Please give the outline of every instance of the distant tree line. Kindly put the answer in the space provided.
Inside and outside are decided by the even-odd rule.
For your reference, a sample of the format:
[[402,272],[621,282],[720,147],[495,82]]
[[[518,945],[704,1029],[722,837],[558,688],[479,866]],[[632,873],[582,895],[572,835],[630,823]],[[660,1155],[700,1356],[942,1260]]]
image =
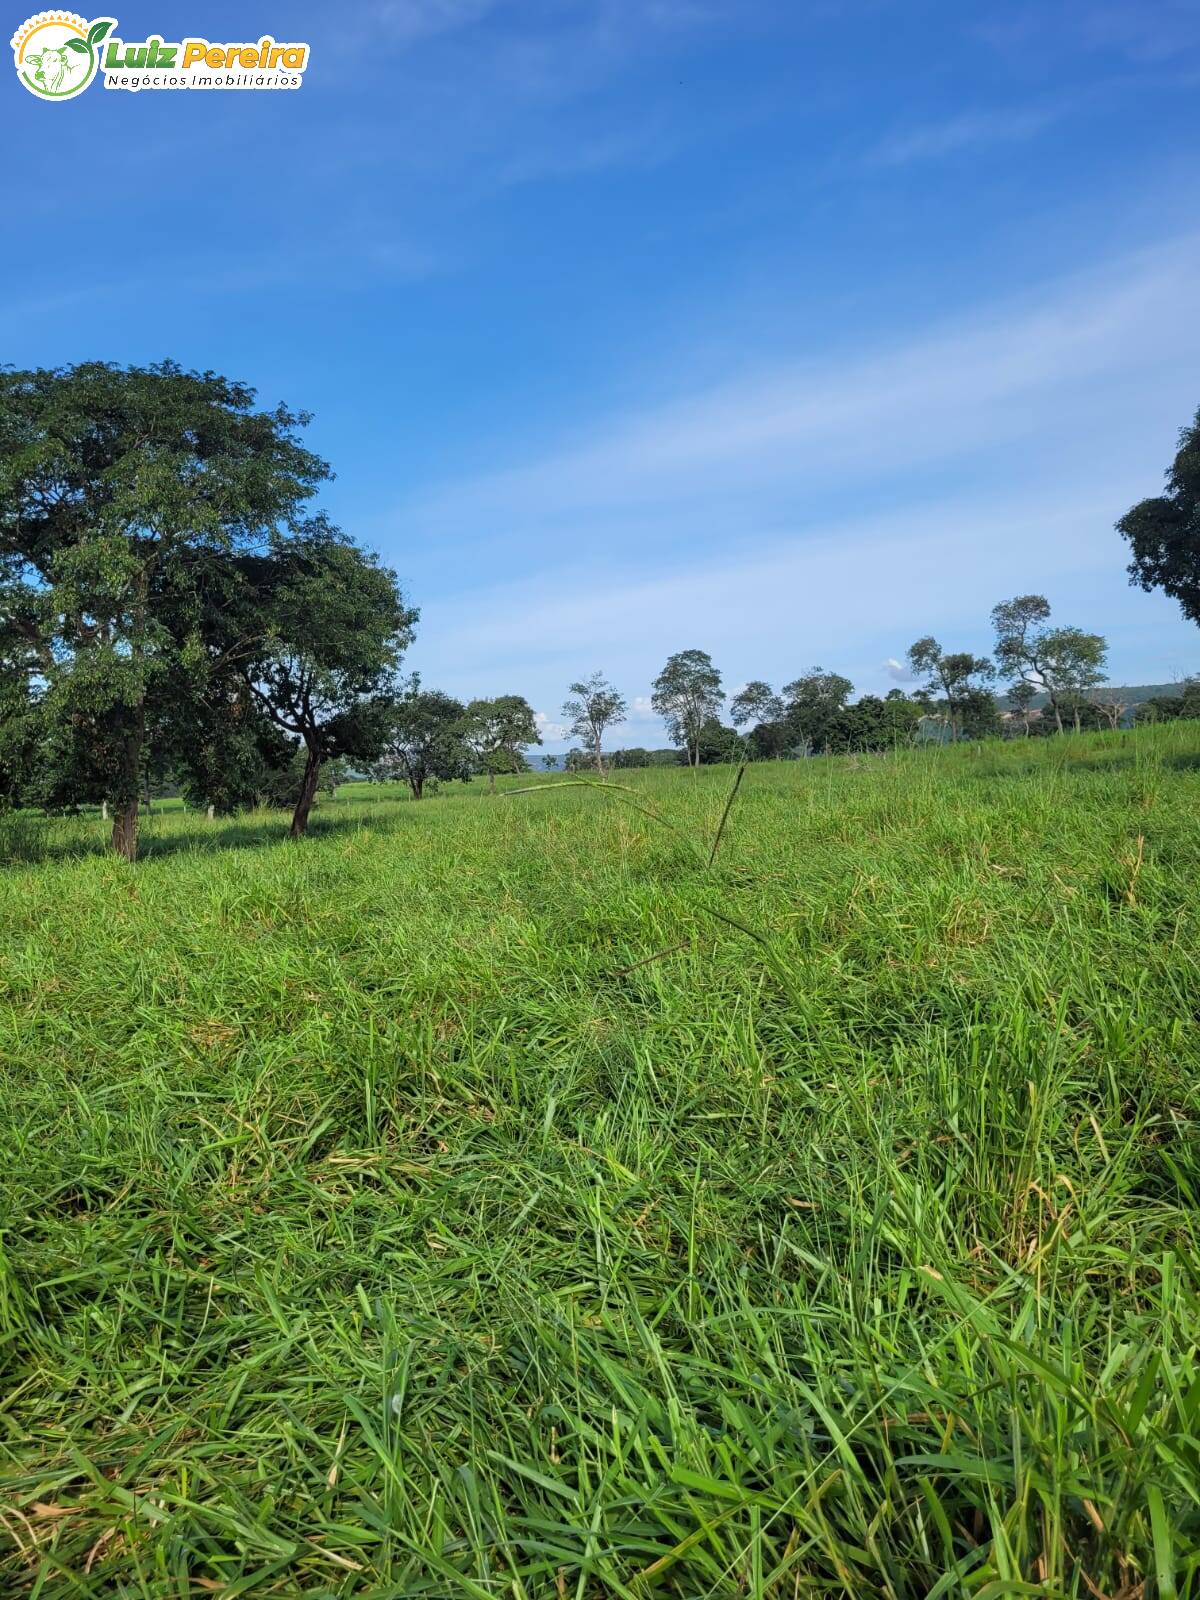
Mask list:
[[[729,724],[720,719],[726,702],[721,673],[706,651],[691,648],[671,656],[652,685],[651,706],[661,716],[676,747],[675,760],[693,766],[744,760],[794,759],[823,754],[880,753],[921,740],[944,742],[1116,726],[1126,710],[1098,693],[1107,653],[1104,638],[1073,627],[1050,627],[1050,607],[1043,596],[1025,595],[995,607],[996,659],[945,649],[931,635],[915,641],[907,653],[915,688],[857,697],[851,679],[816,665],[776,691],[766,680],[753,679],[728,699]],[[625,702],[598,673],[589,682],[598,693],[602,687],[609,714],[602,723],[577,716],[572,728],[585,742],[567,755],[567,768],[605,770],[599,732],[625,717]],[[611,765],[651,765],[650,752],[614,751],[608,759]],[[1008,683],[1007,703],[1003,708],[993,688],[999,681]],[[1045,697],[1052,713],[1045,719],[1032,702]],[[578,694],[563,709],[579,704]]]

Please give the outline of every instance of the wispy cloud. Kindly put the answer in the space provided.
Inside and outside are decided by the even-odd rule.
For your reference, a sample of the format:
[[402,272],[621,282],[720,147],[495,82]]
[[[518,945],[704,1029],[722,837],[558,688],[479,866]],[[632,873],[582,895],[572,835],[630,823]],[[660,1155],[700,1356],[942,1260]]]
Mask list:
[[768,369],[691,398],[596,424],[584,439],[532,462],[447,486],[404,508],[406,519],[431,532],[453,530],[465,537],[486,525],[507,539],[539,529],[570,531],[575,539],[618,518],[636,539],[648,524],[690,514],[715,535],[723,508],[744,521],[747,493],[759,507],[809,501],[824,487],[853,476],[856,485],[983,451],[990,457],[1027,439],[1035,452],[1065,429],[1064,448],[1091,447],[1078,433],[1099,410],[1126,417],[1138,384],[1162,393],[1162,371],[1168,368],[1182,387],[1200,357],[1200,324],[1194,316],[1195,285],[1200,274],[1200,236],[1193,235],[1010,304],[995,306],[884,350]]
[[1200,47],[1200,14],[1193,0],[1109,0],[1105,3],[1047,6],[1043,0],[1027,0],[976,22],[972,30],[976,36],[1011,58],[1036,61],[1041,68],[1066,55],[1076,59],[1081,51],[1114,56],[1137,65],[1154,65],[1171,61]]
[[867,164],[891,167],[899,167],[926,160],[942,158],[989,145],[1020,143],[1033,138],[1065,114],[1068,107],[1064,100],[1055,105],[1029,106],[969,112],[890,134],[867,153]]
[[497,0],[377,0],[368,10],[373,23],[395,43],[408,44],[436,35],[471,27],[497,9]]

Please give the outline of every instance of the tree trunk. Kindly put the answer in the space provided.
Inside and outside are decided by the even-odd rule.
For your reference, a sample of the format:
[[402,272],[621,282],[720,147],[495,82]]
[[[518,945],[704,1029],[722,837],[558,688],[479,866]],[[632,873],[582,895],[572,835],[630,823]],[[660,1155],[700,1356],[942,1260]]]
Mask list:
[[108,804],[106,800],[102,802],[101,809],[102,821],[107,822],[109,819]]
[[489,793],[495,793],[495,771],[493,767],[489,766],[488,772],[489,786]]
[[1052,705],[1056,724],[1056,729],[1059,734],[1064,733],[1064,729],[1060,710],[1057,701],[1052,701]]
[[321,755],[310,745],[308,752],[300,794],[293,815],[288,836],[294,839],[302,838],[307,830],[310,813],[317,793],[321,764]]
[[133,726],[127,730],[122,742],[116,778],[117,792],[113,807],[114,820],[111,838],[114,851],[124,859],[131,862],[136,859],[138,843],[140,773],[145,721],[144,703],[136,708]]
[[418,777],[409,779],[413,801],[421,801],[423,794],[423,789],[424,779]]
[[596,748],[596,765],[598,773],[602,779],[605,775],[602,753],[599,741],[597,741]]
[[135,796],[122,805],[115,806],[112,834],[112,848],[124,859],[131,862],[136,859],[137,851],[139,807],[139,799]]

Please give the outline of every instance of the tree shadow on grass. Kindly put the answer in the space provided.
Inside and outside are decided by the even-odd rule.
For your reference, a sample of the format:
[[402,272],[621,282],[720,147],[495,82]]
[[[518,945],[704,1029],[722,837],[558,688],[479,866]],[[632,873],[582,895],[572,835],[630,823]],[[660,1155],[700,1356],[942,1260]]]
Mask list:
[[[206,854],[228,850],[264,848],[286,844],[301,850],[326,838],[369,829],[390,830],[398,820],[395,806],[370,813],[351,816],[313,815],[305,839],[291,842],[288,832],[290,818],[284,813],[209,820],[200,818],[159,835],[153,815],[144,821],[139,838],[138,864],[188,853]],[[0,869],[10,869],[59,861],[112,856],[109,826],[98,818],[61,820],[21,813],[0,821]],[[74,830],[68,838],[61,835],[66,826]]]

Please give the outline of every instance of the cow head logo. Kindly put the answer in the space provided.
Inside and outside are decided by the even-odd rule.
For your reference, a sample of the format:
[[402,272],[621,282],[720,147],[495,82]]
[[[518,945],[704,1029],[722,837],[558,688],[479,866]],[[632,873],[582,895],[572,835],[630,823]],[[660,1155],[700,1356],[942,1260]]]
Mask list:
[[117,24],[113,18],[100,18],[89,22],[75,14],[62,11],[46,11],[28,19],[13,36],[11,42],[17,74],[23,85],[41,99],[64,100],[75,97],[91,84],[99,68],[101,42]]

